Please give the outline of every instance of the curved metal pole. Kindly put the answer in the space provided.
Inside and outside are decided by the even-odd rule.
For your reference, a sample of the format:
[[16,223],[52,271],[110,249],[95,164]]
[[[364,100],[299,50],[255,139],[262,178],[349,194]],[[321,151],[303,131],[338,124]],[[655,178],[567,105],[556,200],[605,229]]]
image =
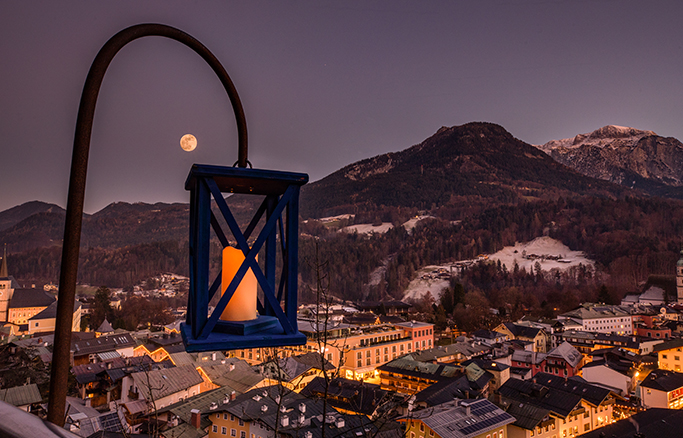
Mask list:
[[202,44],[190,35],[175,28],[160,24],[141,24],[124,29],[112,37],[100,50],[94,60],[88,73],[81,98],[76,125],[66,213],[66,218],[61,265],[58,301],[47,419],[61,428],[64,424],[68,374],[69,370],[71,334],[77,275],[83,210],[88,157],[95,107],[100,87],[106,70],[116,53],[129,42],[145,36],[161,36],[173,39],[184,44],[192,49],[206,61],[217,75],[229,96],[236,117],[239,145],[237,166],[247,167],[247,133],[245,116],[238,94],[227,72],[213,54]]

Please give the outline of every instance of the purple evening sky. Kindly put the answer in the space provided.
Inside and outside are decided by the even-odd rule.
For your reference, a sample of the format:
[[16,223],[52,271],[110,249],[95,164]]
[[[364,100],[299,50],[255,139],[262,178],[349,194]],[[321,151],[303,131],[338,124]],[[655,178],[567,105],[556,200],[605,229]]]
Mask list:
[[[72,144],[78,103],[88,68],[101,46],[118,31],[133,24],[156,21],[187,31],[213,51],[231,75],[244,104],[250,135],[250,161],[259,168],[307,172],[314,181],[352,162],[419,143],[442,127],[483,120],[500,124],[518,138],[534,145],[591,131],[607,124],[625,125],[683,139],[683,34],[681,1],[574,0],[370,1],[90,1],[6,1],[0,2],[0,57],[1,211],[27,201],[40,200],[65,206]],[[174,41],[154,36],[130,43],[114,59],[104,79],[96,110],[85,209],[92,213],[113,202],[189,202],[183,184],[192,163],[231,165],[236,159],[236,128],[228,99],[209,67],[191,50]],[[181,149],[178,141],[187,132],[198,137],[198,148],[189,154]]]

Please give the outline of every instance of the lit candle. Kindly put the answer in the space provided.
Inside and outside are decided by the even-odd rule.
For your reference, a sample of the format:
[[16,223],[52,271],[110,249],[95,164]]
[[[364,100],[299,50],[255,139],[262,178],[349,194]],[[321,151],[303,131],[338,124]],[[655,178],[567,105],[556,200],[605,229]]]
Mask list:
[[[243,321],[255,319],[257,316],[256,304],[257,298],[257,281],[250,267],[250,269],[245,274],[237,288],[221,315],[221,319],[227,321]],[[234,277],[245,258],[241,250],[228,246],[222,251],[222,280],[221,289],[223,295]]]

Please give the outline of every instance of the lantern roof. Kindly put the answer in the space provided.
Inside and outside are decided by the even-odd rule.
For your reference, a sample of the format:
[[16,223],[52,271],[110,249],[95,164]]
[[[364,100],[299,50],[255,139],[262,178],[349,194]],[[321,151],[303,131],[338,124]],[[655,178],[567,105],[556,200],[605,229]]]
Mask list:
[[210,177],[215,181],[219,189],[224,192],[243,193],[257,195],[278,195],[284,193],[288,186],[293,185],[301,186],[307,183],[309,178],[307,174],[272,170],[194,164],[191,169],[185,184],[186,190],[190,190],[196,183],[198,179]]

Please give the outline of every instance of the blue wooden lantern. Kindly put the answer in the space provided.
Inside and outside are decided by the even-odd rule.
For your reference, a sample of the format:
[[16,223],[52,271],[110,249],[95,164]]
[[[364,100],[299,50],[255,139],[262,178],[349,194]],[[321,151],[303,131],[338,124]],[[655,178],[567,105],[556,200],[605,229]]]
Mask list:
[[[298,237],[299,190],[308,180],[307,174],[246,168],[194,164],[186,181],[186,189],[190,191],[190,284],[186,322],[180,326],[187,352],[293,345],[304,345],[307,338],[297,330]],[[229,285],[221,285],[221,273],[210,282],[209,269],[211,229],[224,248],[229,246],[228,234],[232,236],[238,250],[245,256]],[[220,317],[246,275],[254,275],[262,293],[256,304],[258,315],[253,319],[238,321],[224,321]],[[227,192],[262,196],[263,200],[246,229],[242,232],[224,197]],[[219,289],[224,291],[212,313],[208,315],[209,303]],[[218,219],[212,210],[212,198],[230,233],[222,229]],[[251,235],[265,216],[265,223],[256,237]],[[265,256],[260,262],[265,269],[260,268],[257,256],[262,249]],[[280,270],[276,269],[279,245],[281,259]]]

